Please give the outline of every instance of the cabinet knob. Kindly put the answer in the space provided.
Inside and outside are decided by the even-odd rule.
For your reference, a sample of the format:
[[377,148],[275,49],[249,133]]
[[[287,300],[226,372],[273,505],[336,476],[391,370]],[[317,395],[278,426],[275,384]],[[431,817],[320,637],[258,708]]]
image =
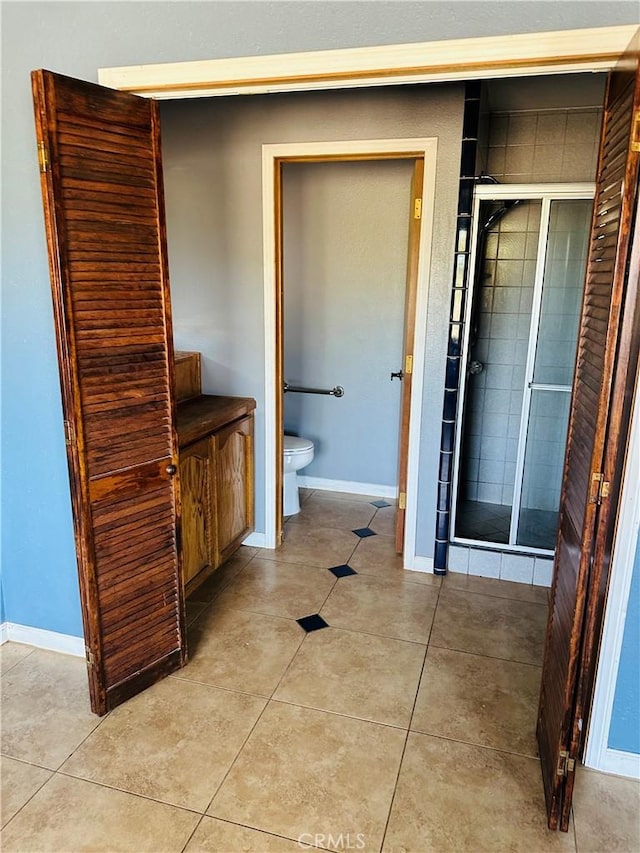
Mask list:
[[171,476],[175,475],[177,471],[177,467],[173,464],[169,464],[166,468],[166,473],[170,475]]

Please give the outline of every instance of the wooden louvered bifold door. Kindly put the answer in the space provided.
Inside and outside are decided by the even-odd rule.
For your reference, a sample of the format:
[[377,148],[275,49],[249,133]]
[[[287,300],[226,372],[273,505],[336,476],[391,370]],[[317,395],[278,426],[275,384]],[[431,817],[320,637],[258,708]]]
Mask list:
[[596,652],[602,609],[601,590],[605,587],[608,563],[596,546],[611,510],[610,475],[607,469],[607,452],[612,461],[623,453],[620,413],[621,401],[615,392],[616,385],[625,386],[631,324],[624,321],[625,312],[633,312],[637,282],[630,282],[630,236],[636,211],[638,188],[638,151],[634,150],[633,135],[640,118],[640,94],[637,53],[631,52],[623,67],[610,74],[605,105],[592,228],[577,352],[554,569],[554,576],[542,678],[537,733],[550,828],[568,830],[576,762],[586,728],[589,697],[583,689]]
[[32,80],[63,403],[92,710],[101,714],[183,664],[185,657],[184,607],[177,546],[179,503],[172,372],[173,362],[158,111],[155,102],[43,71],[33,72]]

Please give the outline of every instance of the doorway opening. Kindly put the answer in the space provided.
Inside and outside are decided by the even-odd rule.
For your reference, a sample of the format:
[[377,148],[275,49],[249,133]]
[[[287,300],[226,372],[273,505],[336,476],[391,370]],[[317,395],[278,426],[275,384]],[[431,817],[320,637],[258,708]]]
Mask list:
[[454,542],[493,544],[505,550],[552,554],[555,544],[577,338],[593,202],[593,184],[478,186],[475,199],[472,283],[463,362],[467,368],[462,381],[462,404],[458,414],[456,465],[457,500],[454,507]]
[[[330,163],[346,163],[389,160],[410,162],[412,168],[404,320],[401,370],[403,375],[398,438],[398,510],[396,526],[396,548],[404,553],[404,568],[417,568],[415,551],[417,483],[422,385],[422,365],[424,352],[429,252],[434,192],[436,139],[404,139],[345,142],[315,143],[263,146],[263,198],[265,294],[266,432],[267,463],[266,480],[266,539],[270,548],[282,542],[283,524],[282,496],[283,492],[282,460],[285,425],[293,432],[296,426],[285,422],[284,383],[292,378],[285,375],[284,322],[285,233],[284,216],[285,209],[283,176],[291,164]],[[385,369],[388,382],[391,372],[401,372],[386,364]],[[340,384],[339,379],[327,379],[330,388]],[[292,419],[293,405],[287,417]]]

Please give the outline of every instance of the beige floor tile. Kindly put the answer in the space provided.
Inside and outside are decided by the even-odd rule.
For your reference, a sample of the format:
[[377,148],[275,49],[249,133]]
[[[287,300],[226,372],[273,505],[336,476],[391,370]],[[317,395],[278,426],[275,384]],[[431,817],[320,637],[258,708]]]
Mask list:
[[374,575],[386,578],[398,579],[430,586],[440,586],[441,578],[431,573],[410,571],[404,571],[402,557],[395,552],[395,537],[380,535],[362,539],[348,564],[362,574]]
[[430,641],[431,645],[537,665],[542,664],[547,615],[547,605],[463,592],[453,589],[446,588],[441,591]]
[[533,756],[537,755],[535,735],[539,687],[541,674],[539,667],[438,648],[429,647],[411,727],[416,731]]
[[391,725],[408,727],[424,657],[425,646],[384,637],[380,637],[332,628],[328,628],[308,635],[274,695],[277,699]]
[[197,811],[204,811],[244,741],[264,707],[264,699],[171,678],[167,678],[114,710],[96,732],[84,742],[62,768],[65,773]]
[[326,568],[336,565],[347,563],[358,541],[357,537],[352,532],[320,527],[302,522],[293,524],[289,522],[286,527],[285,540],[282,546],[275,550],[265,552],[260,556],[265,559],[271,559],[304,564]]
[[396,525],[397,509],[394,504],[393,506],[385,507],[377,509],[376,513],[370,525],[370,526],[377,534],[395,537],[396,531]]
[[548,605],[548,588],[496,579],[449,572],[443,582],[443,588],[451,588],[469,592],[490,595],[497,597],[537,603]]
[[222,594],[216,603],[216,607],[243,610],[295,619],[317,612],[321,608],[336,580],[335,576],[325,569],[272,560],[263,559],[256,557]]
[[191,626],[208,606],[207,602],[188,600],[186,602],[186,608],[187,626]]
[[5,673],[34,651],[34,647],[22,644],[11,642],[6,642],[0,646],[0,672]]
[[302,847],[295,841],[266,833],[232,823],[205,816],[185,849],[185,853],[236,853],[300,853]]
[[2,815],[1,819],[3,827],[52,775],[50,771],[6,757],[2,757],[1,764],[1,809]]
[[428,640],[439,590],[428,586],[359,574],[340,579],[334,588],[321,611],[323,618],[332,626],[426,644]]
[[572,828],[570,833],[548,832],[539,764],[535,759],[478,747],[411,732],[406,748],[383,850],[387,853],[441,853],[466,851],[494,853],[534,853],[549,850],[575,851]]
[[402,730],[271,701],[209,809],[209,814],[295,839],[321,834],[354,838],[360,832],[364,839],[363,850],[379,850],[392,797],[405,737]]
[[291,517],[290,524],[296,524],[302,522],[320,527],[328,527],[348,531],[357,528],[367,527],[376,512],[376,508],[366,501],[352,501],[330,497],[324,497],[316,493],[304,502],[300,513]]
[[221,608],[216,601],[195,624],[189,633],[189,646],[190,660],[186,667],[175,673],[173,677],[268,697],[274,690],[305,636],[304,632],[294,620]]
[[85,850],[94,853],[118,853],[123,850],[137,853],[180,853],[199,819],[199,815],[157,802],[62,775],[56,773],[2,832],[2,850],[6,853],[78,853]]
[[2,721],[1,734],[3,754],[56,770],[61,764],[100,722],[100,718],[91,713],[85,661],[77,657],[36,649],[2,677]]
[[195,604],[199,602],[207,603],[213,600],[247,565],[257,553],[258,549],[241,545],[239,550],[228,560],[224,564],[214,571],[212,575],[192,593],[189,596],[189,601]]
[[573,801],[573,812],[578,853],[598,853],[618,851],[622,853],[636,853],[640,848],[640,782],[594,771],[579,766],[575,782]]

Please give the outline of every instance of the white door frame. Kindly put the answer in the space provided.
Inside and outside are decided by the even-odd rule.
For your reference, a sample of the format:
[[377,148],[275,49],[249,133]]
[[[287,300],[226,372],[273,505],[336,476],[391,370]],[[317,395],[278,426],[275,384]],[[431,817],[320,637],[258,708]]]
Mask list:
[[611,562],[611,573],[605,606],[604,623],[583,764],[596,770],[640,779],[640,755],[610,748],[608,742],[629,598],[634,566],[635,549],[640,533],[640,495],[638,491],[637,474],[640,469],[640,378],[637,376],[625,470]]
[[416,559],[417,503],[427,310],[435,193],[437,138],[406,138],[400,139],[355,140],[300,143],[266,144],[262,146],[262,199],[263,221],[265,377],[265,544],[267,548],[276,548],[276,502],[278,498],[276,480],[276,424],[277,410],[276,363],[276,300],[277,296],[275,183],[277,162],[284,158],[320,160],[324,158],[336,160],[358,157],[388,159],[392,156],[424,158],[423,201],[419,245],[419,257],[416,294],[414,365],[410,413],[407,482],[407,503],[405,525],[404,568],[432,572],[432,564],[426,569],[423,558]]

